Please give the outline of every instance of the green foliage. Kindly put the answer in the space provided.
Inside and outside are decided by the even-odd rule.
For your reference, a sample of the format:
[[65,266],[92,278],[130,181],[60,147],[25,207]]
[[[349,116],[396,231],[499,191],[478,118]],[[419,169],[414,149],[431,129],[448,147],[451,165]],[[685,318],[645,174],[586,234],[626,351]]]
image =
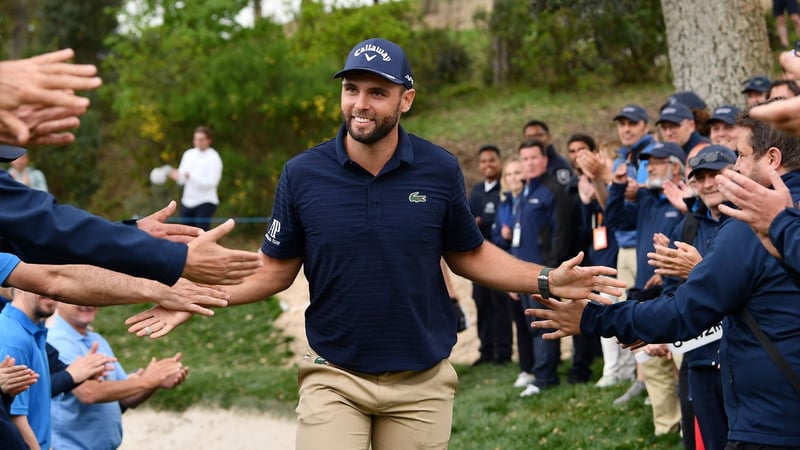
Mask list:
[[[488,19],[489,27],[496,42],[505,49],[508,69],[505,79],[514,82],[534,82],[551,90],[594,87],[638,81],[661,80],[666,72],[666,34],[658,0],[635,1],[597,0],[565,1],[523,0],[503,0],[495,2],[495,8]],[[490,51],[497,52],[493,46]]]
[[107,51],[104,41],[105,37],[114,32],[118,24],[115,12],[123,4],[123,0],[96,0],[89,2],[76,2],[60,0],[37,0],[40,19],[40,28],[38,32],[38,40],[41,48],[49,50],[69,47],[74,49],[76,54],[75,60],[82,63],[97,63]]
[[[267,216],[280,168],[286,159],[330,134],[338,121],[338,101],[334,94],[335,84],[319,74],[334,72],[330,62],[311,61],[294,49],[281,27],[268,21],[259,21],[253,29],[245,29],[226,19],[238,11],[239,6],[217,1],[201,2],[161,2],[168,6],[164,24],[156,27],[148,26],[127,37],[118,36],[109,40],[114,52],[105,65],[120,76],[107,92],[119,119],[115,127],[117,136],[125,136],[141,149],[133,158],[141,174],[164,162],[177,165],[183,151],[189,146],[193,129],[200,124],[211,126],[214,131],[214,146],[220,153],[225,166],[220,191],[221,203],[218,215],[243,216]],[[170,13],[177,5],[181,3],[180,13]],[[231,10],[220,9],[227,4]]]

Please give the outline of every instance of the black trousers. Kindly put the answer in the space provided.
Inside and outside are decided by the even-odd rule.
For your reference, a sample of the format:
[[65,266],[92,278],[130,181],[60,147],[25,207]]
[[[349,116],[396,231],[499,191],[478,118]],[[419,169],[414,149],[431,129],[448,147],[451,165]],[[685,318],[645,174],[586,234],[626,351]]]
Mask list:
[[800,447],[796,447],[773,446],[758,444],[741,442],[737,442],[729,441],[726,446],[724,450],[800,450]]
[[512,342],[511,307],[510,300],[506,293],[493,290],[477,284],[473,284],[473,298],[475,302],[477,311],[477,329],[480,342],[480,359],[500,363],[510,362],[512,353]]
[[204,203],[192,208],[187,207],[183,204],[181,205],[180,214],[181,218],[185,224],[197,227],[207,231],[210,227],[211,220],[217,208],[217,205],[212,203]]

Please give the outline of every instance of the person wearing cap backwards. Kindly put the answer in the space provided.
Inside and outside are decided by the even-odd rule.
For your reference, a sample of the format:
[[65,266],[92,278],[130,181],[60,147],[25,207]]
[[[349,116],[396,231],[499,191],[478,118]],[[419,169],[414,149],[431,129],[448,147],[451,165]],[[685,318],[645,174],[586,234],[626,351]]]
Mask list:
[[771,83],[768,77],[762,76],[755,76],[745,81],[741,93],[745,94],[747,106],[754,106],[767,100],[767,93],[769,90]]
[[[725,169],[733,166],[737,157],[733,150],[725,146],[713,144],[700,150],[698,154],[688,160],[689,172],[687,176],[690,185],[697,194],[701,202],[695,210],[686,215],[673,231],[669,239],[661,234],[654,239],[656,252],[648,254],[650,264],[656,267],[655,272],[665,277],[662,296],[668,296],[684,281],[692,269],[711,248],[722,218],[718,207],[724,199],[718,189],[715,177]],[[716,325],[703,334],[699,337],[714,335],[715,341],[706,340],[703,345],[684,354],[683,363],[688,369],[688,386],[691,408],[682,411],[684,427],[693,427],[692,417],[696,417],[701,432],[694,440],[708,450],[721,450],[725,447],[727,432],[727,420],[725,415],[719,366],[719,333],[714,333]]]
[[[494,289],[600,300],[600,292],[619,294],[619,281],[599,275],[616,273],[612,268],[578,267],[581,257],[572,258],[552,271],[538,264],[523,262],[483,239],[467,204],[464,179],[457,159],[446,150],[407,132],[399,124],[400,116],[411,108],[415,95],[415,81],[402,48],[386,39],[372,38],[358,44],[349,52],[344,68],[333,76],[341,79],[341,108],[343,123],[336,137],[295,156],[283,168],[261,252],[262,269],[239,286],[227,288],[233,305],[257,301],[290,287],[302,265],[309,281],[310,299],[305,322],[309,348],[299,364],[299,389],[297,449],[446,449],[450,438],[453,400],[458,382],[456,373],[447,359],[456,340],[455,317],[439,266],[442,255],[453,272]],[[143,312],[129,321],[132,332],[159,323],[166,324],[159,337],[190,317],[157,308]]]
[[707,139],[701,136],[696,129],[696,125],[693,113],[687,106],[681,103],[673,103],[662,108],[656,125],[660,128],[664,142],[672,142],[678,144],[683,150],[685,155],[683,159],[697,147],[708,145]]
[[740,110],[735,106],[731,105],[724,105],[715,109],[713,113],[706,123],[710,129],[710,140],[712,145],[722,145],[732,149],[736,148],[736,143],[738,135],[738,130],[735,126],[736,116]]
[[[647,253],[654,250],[653,237],[655,233],[670,233],[682,218],[681,213],[673,206],[660,189],[665,180],[669,180],[676,184],[680,182],[684,173],[685,152],[675,142],[661,142],[654,145],[650,152],[642,155],[648,162],[648,184],[640,185],[625,172],[624,168],[615,172],[613,182],[609,188],[609,196],[606,206],[606,224],[611,229],[636,230],[636,275],[634,284],[628,291],[628,299],[640,300],[656,297],[660,292],[662,282],[661,278],[648,263]],[[639,365],[651,400],[655,435],[677,432],[681,418],[675,383],[673,361],[661,357],[650,359]],[[624,197],[626,189],[630,183],[635,183],[636,203],[625,204]],[[663,349],[654,347],[644,349],[649,355],[663,355]]]
[[[621,342],[669,342],[692,339],[721,320],[723,331],[719,351],[723,396],[729,429],[726,449],[795,449],[800,447],[800,395],[754,335],[744,316],[749,315],[787,363],[789,370],[797,374],[800,369],[800,310],[797,306],[800,290],[780,261],[770,254],[748,224],[732,217],[722,223],[710,249],[671,297],[661,297],[645,302],[627,302],[606,306],[587,301],[564,303],[544,301],[552,310],[529,310],[534,315],[547,320],[536,322],[536,326],[560,329],[547,338],[559,338],[581,332],[599,332],[604,336],[617,336]],[[790,193],[794,203],[800,200],[800,138],[785,134],[752,117],[748,108],[737,119],[736,125],[740,128],[737,144],[738,157],[734,166],[734,180],[748,178],[762,187],[780,178]],[[718,188],[724,195],[724,186],[734,182],[726,176],[718,177]],[[720,204],[720,212],[737,211]]]

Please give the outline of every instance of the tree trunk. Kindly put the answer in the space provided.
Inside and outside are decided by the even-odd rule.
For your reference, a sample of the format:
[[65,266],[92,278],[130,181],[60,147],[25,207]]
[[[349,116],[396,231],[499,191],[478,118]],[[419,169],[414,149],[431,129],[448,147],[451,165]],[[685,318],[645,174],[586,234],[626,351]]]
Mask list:
[[740,93],[743,81],[755,75],[770,75],[773,59],[769,46],[764,10],[760,0],[703,1],[699,0],[661,0],[662,10],[667,32],[668,48],[676,91],[692,90],[705,99],[710,109],[726,104],[743,105],[743,97]]

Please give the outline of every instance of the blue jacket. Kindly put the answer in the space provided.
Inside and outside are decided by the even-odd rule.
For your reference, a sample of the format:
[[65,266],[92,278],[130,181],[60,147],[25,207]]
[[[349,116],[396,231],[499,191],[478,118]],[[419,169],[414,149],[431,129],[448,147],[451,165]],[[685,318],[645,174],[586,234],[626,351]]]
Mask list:
[[[615,233],[610,230],[606,227],[607,248],[595,251],[591,234],[586,255],[589,258],[581,265],[596,265],[616,268],[617,264],[617,257],[619,248]],[[594,226],[605,225],[603,211],[598,202],[595,200],[588,204],[581,204],[582,219],[587,230],[593,230]]]
[[495,217],[500,200],[500,183],[499,179],[492,188],[487,192],[484,187],[484,181],[475,184],[470,192],[469,203],[470,210],[473,216],[481,219],[479,226],[481,233],[486,240],[490,240]]
[[188,248],[185,244],[172,242],[152,237],[134,226],[111,222],[71,206],[57,204],[53,196],[45,192],[31,189],[17,182],[6,172],[0,172],[0,251],[18,255],[23,260],[30,263],[63,264],[89,264],[139,277],[156,280],[169,285],[174,284],[183,272]]
[[[644,302],[627,301],[608,306],[591,303],[585,308],[581,321],[581,330],[586,333],[596,332],[603,336],[617,336],[623,343],[639,339],[649,342],[667,342],[695,337],[703,330],[722,320],[723,332],[720,349],[722,384],[729,429],[729,440],[776,446],[800,446],[800,394],[795,391],[742,320],[736,315],[746,307],[765,333],[796,373],[800,373],[800,290],[777,260],[769,254],[748,225],[737,220],[727,219],[720,227],[712,249],[694,269],[686,282],[676,289],[673,299],[664,297]],[[800,201],[800,172],[793,172],[783,176],[795,202]]]
[[793,208],[787,208],[774,219],[770,226],[769,233],[773,244],[781,254],[784,263],[784,267],[798,286],[800,286],[800,210]]
[[505,225],[513,229],[514,225],[514,208],[516,204],[518,208],[521,196],[514,198],[509,190],[501,195],[501,200],[496,212],[494,223],[492,227],[492,235],[491,239],[493,243],[504,250],[509,251],[511,247],[511,240],[504,239],[501,234],[502,227]]
[[624,192],[627,184],[612,183],[609,189],[609,194],[606,207],[606,225],[613,230],[625,230],[636,229],[637,269],[636,278],[633,288],[641,290],[647,281],[654,273],[654,268],[647,263],[647,253],[654,250],[653,241],[653,234],[658,232],[667,234],[671,232],[682,218],[681,213],[673,207],[662,193],[642,188],[637,191],[637,200],[634,204],[624,201]]
[[554,146],[552,144],[547,147],[546,151],[548,159],[547,170],[554,180],[563,186],[567,186],[569,183],[575,176],[571,163],[564,157],[558,153]]
[[537,178],[528,180],[523,192],[518,217],[514,219],[514,224],[519,223],[521,230],[520,246],[511,248],[511,253],[522,260],[548,266],[555,267],[569,257],[567,241],[568,237],[565,225],[569,219],[570,205],[566,190],[547,172]]
[[[706,255],[711,249],[719,228],[720,222],[716,221],[709,215],[708,210],[702,203],[698,202],[698,210],[692,214],[698,222],[697,233],[691,243],[702,256]],[[684,362],[689,367],[716,367],[719,363],[719,340],[688,352],[684,354]],[[671,296],[684,280],[674,277],[664,277],[662,296]],[[670,237],[670,243],[677,241],[682,241],[684,229],[688,220],[686,216],[675,228]]]

